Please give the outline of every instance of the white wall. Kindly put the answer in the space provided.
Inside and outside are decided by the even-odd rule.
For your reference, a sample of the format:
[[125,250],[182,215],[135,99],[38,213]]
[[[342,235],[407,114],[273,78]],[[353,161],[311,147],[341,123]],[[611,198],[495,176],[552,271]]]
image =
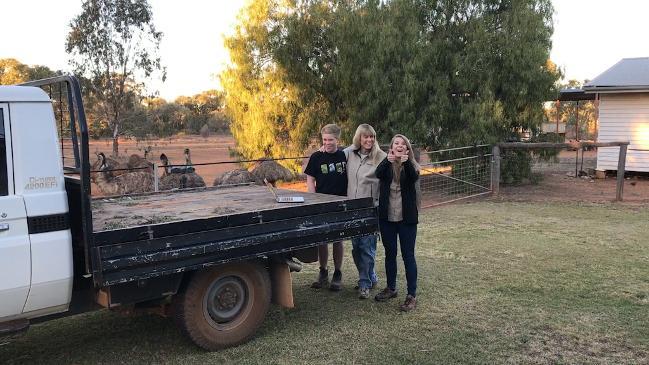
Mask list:
[[[599,142],[630,141],[629,150],[627,154],[626,171],[649,172],[649,98],[649,93],[620,93],[618,94],[600,94],[598,137]],[[617,170],[619,147],[611,148],[598,148],[597,169],[602,170]],[[633,151],[633,149],[644,149],[648,151]]]

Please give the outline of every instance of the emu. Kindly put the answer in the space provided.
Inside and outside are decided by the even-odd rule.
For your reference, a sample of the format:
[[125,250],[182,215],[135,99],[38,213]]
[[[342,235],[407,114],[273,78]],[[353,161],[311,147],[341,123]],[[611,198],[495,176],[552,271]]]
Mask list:
[[160,160],[164,168],[162,177],[160,181],[160,186],[161,190],[166,190],[192,188],[202,187],[206,186],[203,178],[196,173],[191,158],[190,150],[186,147],[184,151],[185,161],[185,166],[172,167],[167,156],[163,152],[160,156]]
[[[99,166],[97,170],[100,170],[94,173],[94,181],[104,195],[121,195],[128,194],[149,192],[153,190],[153,174],[149,171],[140,170],[134,171],[126,170],[130,168],[127,164],[120,163],[113,159],[109,159],[102,153],[97,153]],[[115,171],[115,169],[127,169],[122,171]]]

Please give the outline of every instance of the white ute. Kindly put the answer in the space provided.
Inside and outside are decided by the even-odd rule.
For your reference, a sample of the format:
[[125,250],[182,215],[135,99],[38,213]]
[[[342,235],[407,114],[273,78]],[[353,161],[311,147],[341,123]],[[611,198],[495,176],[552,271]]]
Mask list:
[[47,225],[51,219],[67,219],[68,207],[60,152],[54,123],[42,123],[54,119],[51,99],[42,89],[34,87],[6,86],[0,88],[0,322],[13,321],[16,326],[26,325],[25,319],[66,311],[71,300],[73,272],[71,232],[69,228],[51,231],[41,225]]
[[[298,203],[280,203],[264,187],[250,184],[146,193],[128,199],[128,205],[122,197],[92,199],[89,138],[79,81],[70,75],[48,79],[32,81],[20,86],[0,86],[0,337],[25,331],[31,324],[99,309],[154,312],[166,316],[173,316],[182,331],[197,345],[208,350],[216,350],[244,342],[251,338],[262,323],[272,302],[288,308],[293,306],[291,272],[301,267],[293,258],[306,262],[317,261],[317,247],[325,243],[376,233],[378,226],[377,212],[371,198],[357,199],[305,192]],[[125,220],[126,216],[150,217],[147,223]],[[92,173],[104,178],[112,177],[112,172],[101,169]],[[154,220],[163,215],[170,219]],[[279,189],[282,196],[290,192]]]

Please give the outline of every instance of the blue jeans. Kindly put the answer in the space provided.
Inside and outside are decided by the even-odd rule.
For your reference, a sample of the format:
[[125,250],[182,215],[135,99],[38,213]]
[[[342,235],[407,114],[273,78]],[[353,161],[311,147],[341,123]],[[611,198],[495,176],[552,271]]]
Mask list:
[[375,258],[377,242],[377,235],[370,235],[352,239],[352,255],[359,274],[358,284],[359,288],[371,288],[372,284],[378,282],[378,278],[375,271]]
[[386,257],[385,262],[387,285],[389,289],[396,290],[397,263],[396,259],[397,255],[397,237],[398,237],[405,268],[408,294],[416,297],[417,281],[417,267],[414,253],[417,230],[417,224],[407,224],[400,222],[390,222],[386,220],[380,220],[380,229]]

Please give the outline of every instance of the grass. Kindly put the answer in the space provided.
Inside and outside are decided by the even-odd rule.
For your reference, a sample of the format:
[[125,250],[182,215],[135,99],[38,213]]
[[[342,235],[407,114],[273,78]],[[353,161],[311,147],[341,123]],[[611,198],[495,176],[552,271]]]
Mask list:
[[[294,275],[296,309],[286,310],[273,306],[264,324],[252,341],[238,347],[212,353],[200,350],[178,332],[171,321],[154,316],[125,317],[107,310],[35,325],[26,335],[0,346],[0,363],[47,363],[86,364],[155,363],[178,364],[231,363],[241,364],[362,363],[438,363],[442,364],[527,363],[553,364],[572,363],[649,363],[649,207],[631,207],[616,205],[537,203],[499,203],[486,201],[477,203],[446,206],[426,211],[421,217],[417,247],[419,275],[418,309],[410,314],[398,313],[396,300],[385,304],[358,300],[353,289],[354,268],[348,250],[344,269],[346,289],[340,293],[312,290],[307,286],[316,276],[317,265],[308,265],[302,273]],[[383,280],[383,251],[377,253],[379,274]],[[405,280],[400,264],[399,284],[403,301]]]

